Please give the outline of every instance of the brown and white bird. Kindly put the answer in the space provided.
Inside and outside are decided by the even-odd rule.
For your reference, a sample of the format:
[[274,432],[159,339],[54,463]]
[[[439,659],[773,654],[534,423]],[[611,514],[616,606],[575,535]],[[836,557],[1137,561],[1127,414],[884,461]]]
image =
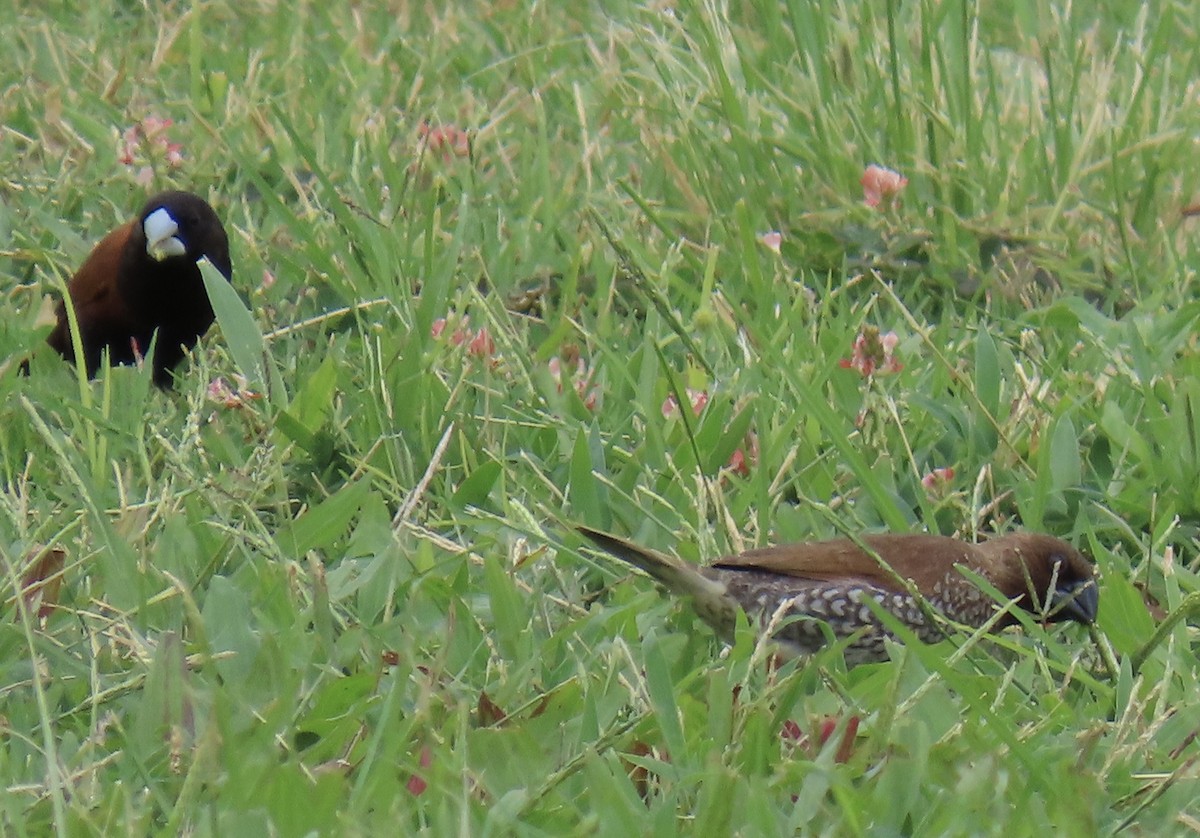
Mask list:
[[[947,537],[921,534],[868,535],[860,539],[890,570],[851,539],[773,546],[726,557],[702,567],[636,545],[619,537],[582,526],[577,530],[606,552],[645,571],[673,593],[690,597],[697,613],[724,641],[731,642],[738,610],[744,610],[763,629],[782,606],[785,610],[772,638],[786,654],[810,654],[826,646],[830,633],[836,639],[852,638],[844,650],[847,665],[887,660],[884,638],[890,634],[866,602],[871,599],[928,643],[945,636],[900,578],[910,582],[931,607],[951,620],[977,628],[993,616],[999,604],[959,570],[963,568],[980,576],[1020,607],[1049,621],[1094,622],[1099,604],[1093,566],[1073,547],[1060,539],[1033,533],[1015,533],[974,544]],[[996,629],[1018,622],[1010,611],[997,620]]]
[[[197,194],[169,190],[152,197],[136,218],[108,234],[97,244],[67,286],[78,324],[88,377],[96,374],[106,349],[112,364],[134,364],[149,348],[157,331],[152,378],[160,387],[171,387],[173,370],[213,323],[214,314],[196,261],[204,256],[229,280],[232,274],[226,230],[210,205]],[[64,300],[57,307],[57,323],[46,341],[67,360],[76,360]]]

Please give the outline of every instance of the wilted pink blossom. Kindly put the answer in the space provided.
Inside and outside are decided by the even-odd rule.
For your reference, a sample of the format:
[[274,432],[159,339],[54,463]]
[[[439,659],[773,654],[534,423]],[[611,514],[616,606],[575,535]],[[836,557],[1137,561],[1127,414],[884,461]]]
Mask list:
[[839,364],[842,368],[858,370],[864,377],[870,377],[877,372],[894,373],[901,371],[904,366],[895,358],[894,351],[900,340],[894,332],[880,333],[877,327],[865,326],[856,337],[853,347],[851,359],[840,359]]
[[470,327],[469,315],[463,315],[455,321],[445,318],[439,318],[431,325],[431,336],[435,339],[441,339],[453,324],[453,329],[449,331],[448,340],[452,346],[461,346],[465,344],[469,356],[490,360],[490,366],[495,369],[499,364],[499,360],[496,356],[496,346],[488,328],[483,327],[473,332]]
[[[426,791],[428,784],[422,776],[418,773],[413,773],[410,777],[406,784],[406,789],[414,796],[418,796],[422,794]],[[419,767],[426,770],[432,763],[432,750],[427,746],[422,746],[419,756]]]
[[[798,723],[791,719],[785,720],[779,736],[783,742],[806,753],[809,757],[815,757],[826,746],[837,730],[839,718],[826,716],[817,723],[812,735],[806,735]],[[836,763],[846,763],[852,756],[861,719],[857,714],[851,714],[846,721],[846,725],[834,757]]]
[[955,471],[953,467],[936,468],[922,477],[921,483],[926,490],[932,492],[939,490],[951,482],[955,475]]
[[743,445],[734,451],[727,464],[727,468],[735,474],[743,478],[749,476],[752,468],[758,464],[760,451],[757,434],[752,431],[747,433]]
[[218,377],[212,380],[208,387],[207,393],[209,400],[220,404],[227,408],[240,408],[245,406],[247,402],[261,399],[263,395],[248,388],[248,382],[242,375],[235,375],[233,386],[226,382],[224,378]]
[[759,242],[778,256],[781,252],[782,234],[778,231],[771,231],[759,235]]
[[886,202],[890,203],[904,188],[908,182],[907,178],[894,170],[871,163],[866,169],[861,179],[865,203],[870,207],[875,208]]
[[122,144],[119,153],[119,160],[123,165],[130,166],[135,162],[135,156],[141,140],[141,131],[140,126],[134,125],[124,131],[122,135]]
[[[466,342],[470,337],[469,320],[469,315],[465,315],[456,322],[454,330],[450,333],[449,340],[452,346],[458,346]],[[432,323],[431,334],[434,339],[440,338],[446,329],[448,324],[448,318],[439,318]]]
[[445,124],[431,125],[427,122],[422,122],[418,128],[418,134],[431,154],[441,154],[443,161],[448,162],[454,157],[466,157],[470,151],[470,136],[468,132],[453,125]]
[[[708,402],[709,398],[707,391],[687,388],[686,393],[691,405],[693,415],[698,417],[703,411]],[[679,416],[679,405],[673,393],[667,396],[661,407],[661,411],[665,419],[672,419]]]
[[[576,356],[576,368],[571,378],[574,388],[584,405],[589,411],[593,411],[598,403],[599,395],[599,389],[591,386],[593,372],[581,356]],[[556,386],[557,392],[562,393],[564,388],[564,377],[562,360],[555,356],[548,363],[549,372]]]
[[480,358],[490,358],[495,354],[496,348],[495,344],[487,328],[484,327],[479,329],[468,345],[468,353]]
[[170,168],[178,168],[183,165],[182,144],[173,142],[169,136],[169,130],[173,124],[173,120],[149,116],[123,131],[118,157],[121,163],[132,168],[140,162],[144,162],[135,174],[135,181],[148,187],[154,179],[153,161],[160,161]]
[[781,738],[786,741],[795,742],[799,742],[804,740],[805,736],[801,728],[794,720],[789,718],[784,721],[780,734]]

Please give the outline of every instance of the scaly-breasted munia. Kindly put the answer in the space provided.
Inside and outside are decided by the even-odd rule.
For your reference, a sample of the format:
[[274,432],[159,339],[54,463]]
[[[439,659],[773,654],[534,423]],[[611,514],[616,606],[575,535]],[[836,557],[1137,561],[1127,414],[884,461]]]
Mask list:
[[[872,600],[928,643],[942,639],[942,632],[899,578],[909,581],[932,608],[951,620],[977,628],[993,617],[999,604],[959,570],[964,568],[983,578],[1018,606],[1051,622],[1068,620],[1093,623],[1098,608],[1098,591],[1091,564],[1074,547],[1057,538],[1035,533],[1012,533],[973,545],[950,537],[918,534],[865,535],[861,540],[878,558],[849,539],[766,547],[723,558],[704,568],[639,546],[615,536],[581,526],[579,531],[603,550],[645,571],[672,592],[692,598],[697,614],[727,642],[731,640],[738,610],[744,610],[762,629],[781,607],[787,606],[772,638],[786,654],[811,654],[826,645],[830,632],[835,639],[854,637],[844,650],[848,665],[887,659],[884,639],[889,633],[865,601]],[[1018,622],[1009,611],[994,624],[998,628]]]

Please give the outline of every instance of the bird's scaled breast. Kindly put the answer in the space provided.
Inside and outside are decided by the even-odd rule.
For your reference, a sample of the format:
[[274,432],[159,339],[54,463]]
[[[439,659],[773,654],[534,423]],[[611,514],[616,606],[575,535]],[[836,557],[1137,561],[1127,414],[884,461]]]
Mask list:
[[936,582],[929,596],[929,603],[942,613],[956,621],[972,627],[980,627],[995,614],[996,606],[994,600],[955,569]]
[[726,585],[729,595],[739,602],[761,626],[766,627],[783,608],[772,639],[801,654],[812,654],[827,645],[830,635],[836,640],[855,637],[845,651],[848,664],[887,660],[884,638],[891,635],[869,604],[868,600],[891,614],[924,642],[935,642],[942,637],[941,629],[930,623],[920,605],[907,593],[888,590],[877,586],[852,582],[841,583],[806,580],[751,570],[733,570],[715,568],[708,571]]

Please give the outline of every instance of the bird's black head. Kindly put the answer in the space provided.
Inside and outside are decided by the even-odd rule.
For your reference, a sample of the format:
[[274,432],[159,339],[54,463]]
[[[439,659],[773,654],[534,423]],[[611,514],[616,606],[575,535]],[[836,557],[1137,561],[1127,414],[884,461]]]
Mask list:
[[215,212],[205,200],[194,194],[180,191],[167,191],[154,196],[147,203],[139,215],[133,235],[144,242],[144,252],[155,262],[164,263],[169,260],[182,259],[192,263],[205,256],[230,281],[232,272],[227,234]]

